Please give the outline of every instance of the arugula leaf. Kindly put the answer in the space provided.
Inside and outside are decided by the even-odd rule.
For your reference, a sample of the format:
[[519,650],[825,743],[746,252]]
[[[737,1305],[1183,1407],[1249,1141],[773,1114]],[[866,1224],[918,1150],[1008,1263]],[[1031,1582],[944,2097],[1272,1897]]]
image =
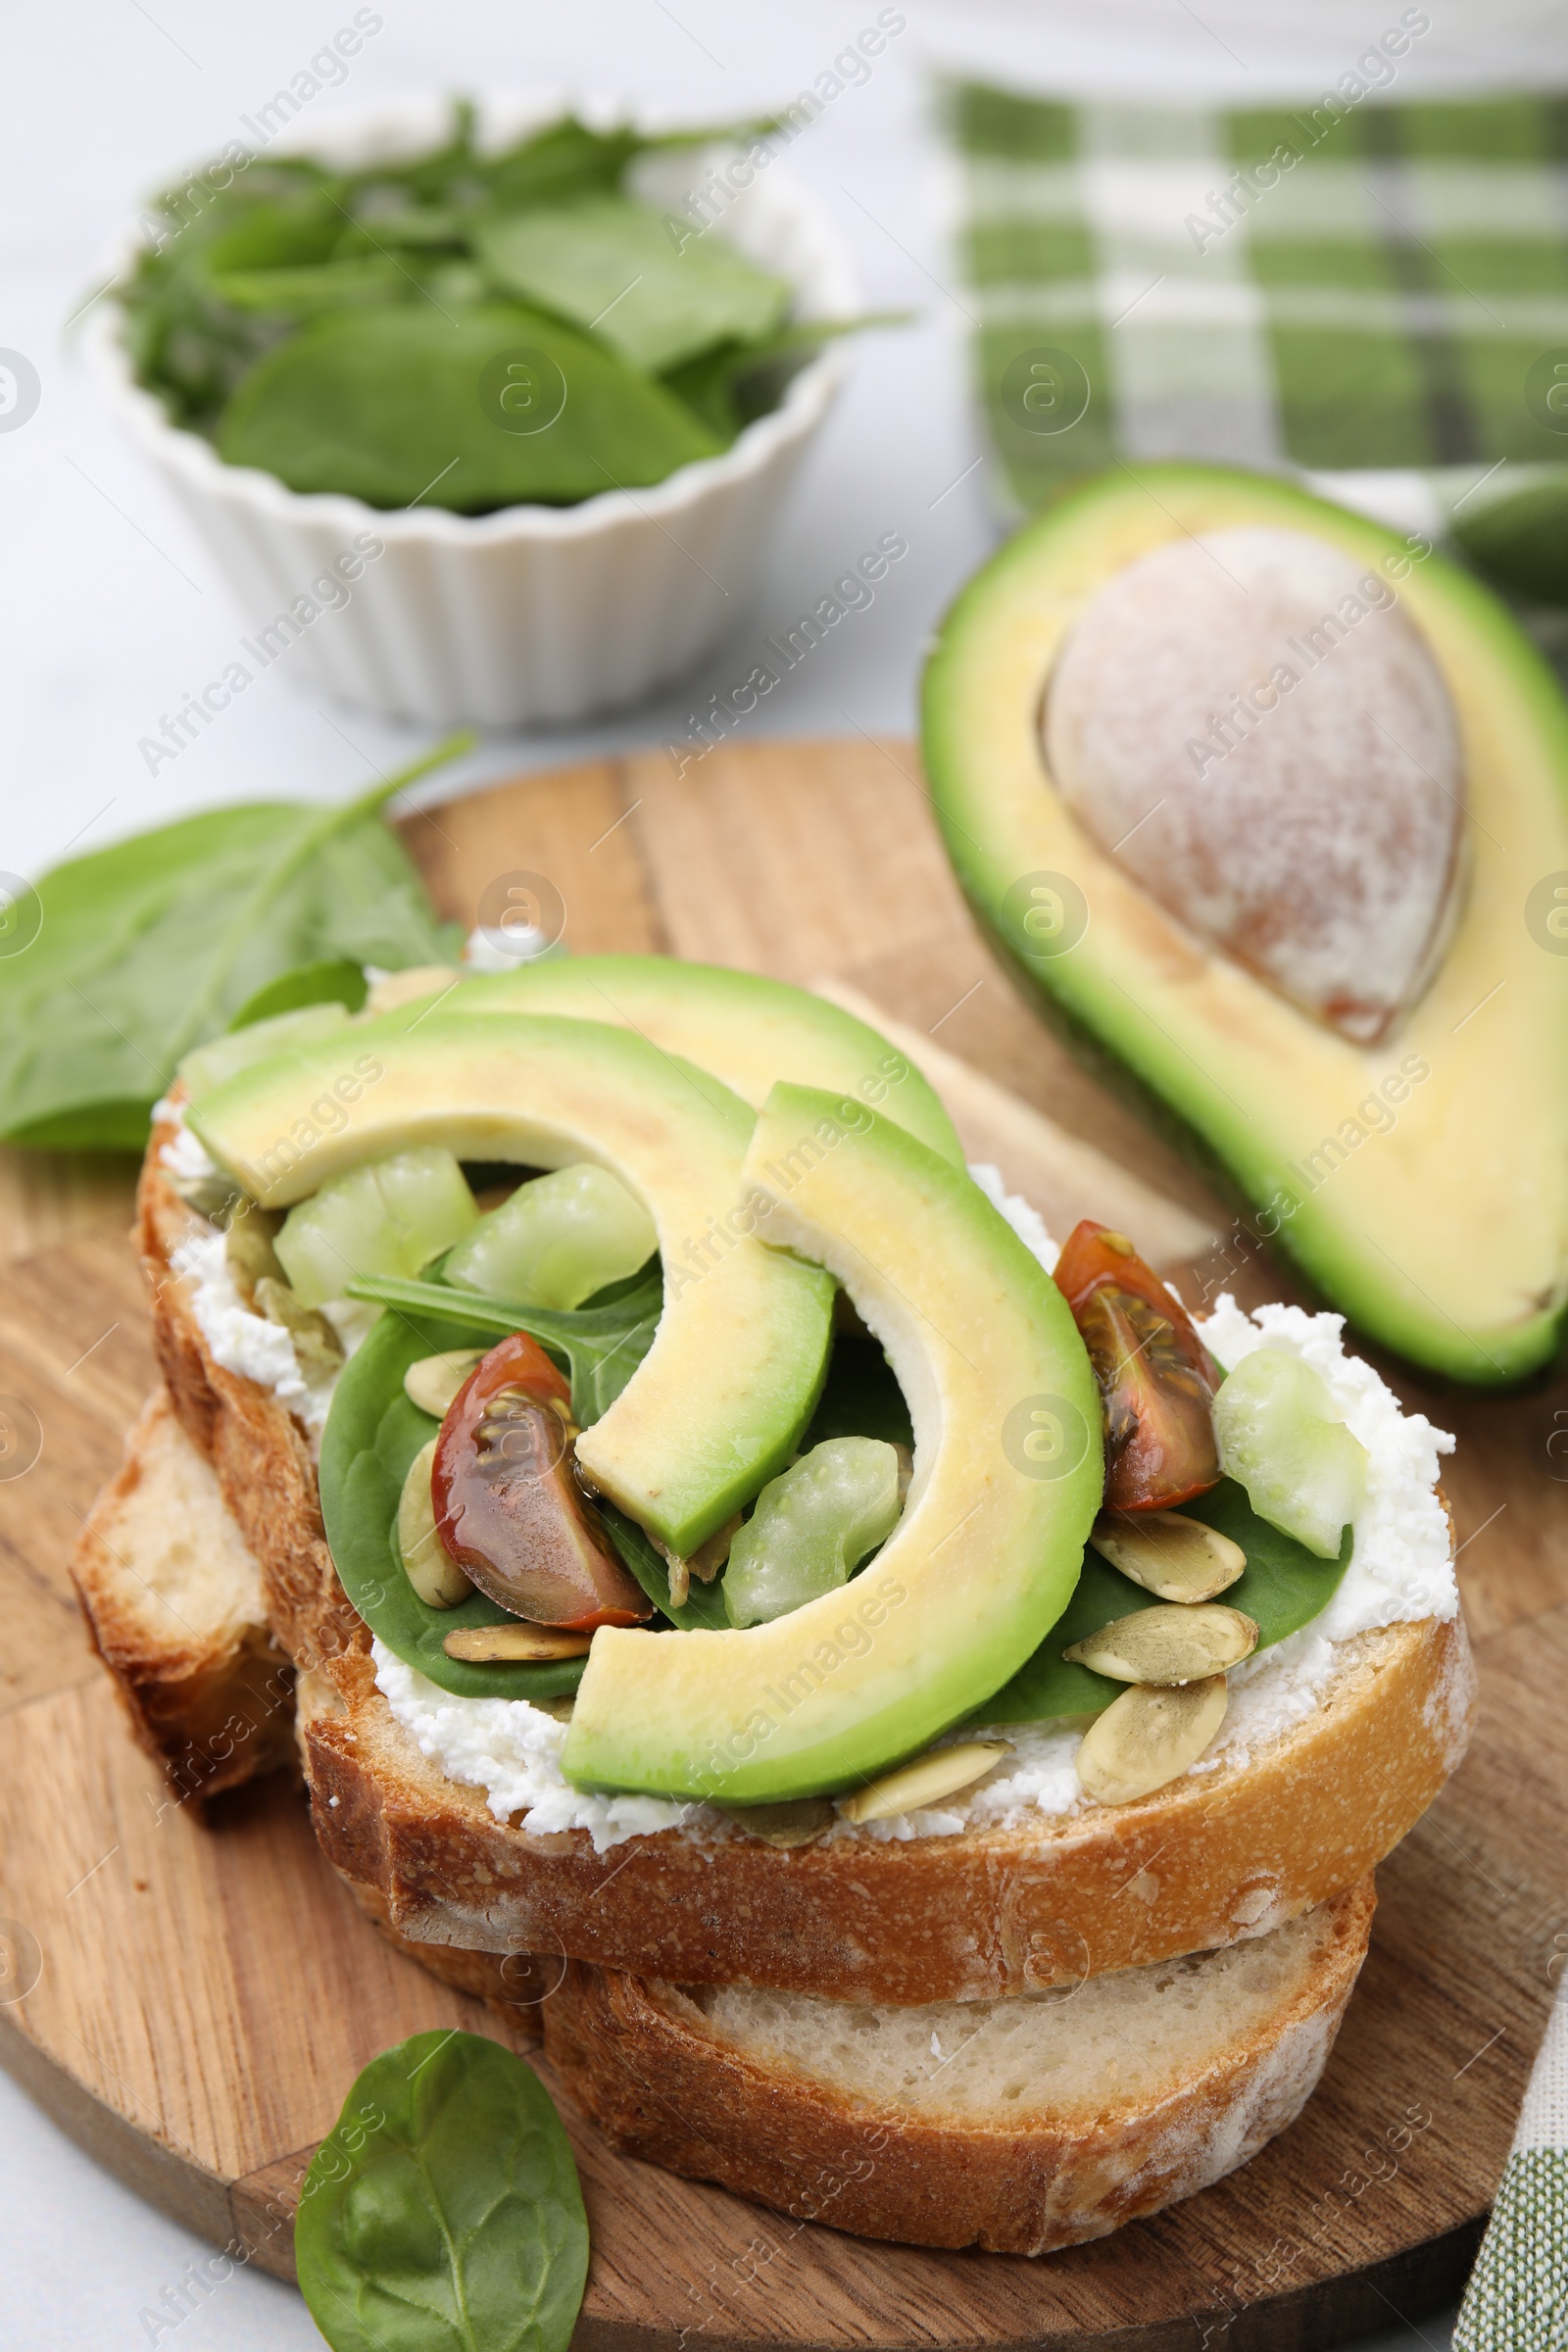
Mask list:
[[612,1299],[574,1310],[555,1310],[498,1300],[443,1283],[375,1276],[356,1277],[347,1284],[347,1296],[391,1307],[403,1315],[455,1317],[498,1337],[524,1331],[565,1361],[571,1385],[573,1416],[582,1428],[596,1422],[619,1395],[651,1348],[662,1308],[662,1282],[657,1259]]
[[311,2315],[333,2352],[566,2352],[586,2285],[590,2235],[574,2161],[554,2103],[531,2069],[497,2041],[463,2032],[431,2030],[391,2048],[364,2068],[307,2172],[294,2230],[299,2283]]
[[[1323,1560],[1253,1513],[1244,1488],[1226,1479],[1211,1492],[1181,1507],[1183,1512],[1232,1539],[1247,1554],[1248,1568],[1218,1598],[1254,1619],[1259,1629],[1259,1650],[1282,1641],[1317,1616],[1333,1596],[1353,1553],[1353,1528],[1346,1527],[1338,1561]],[[975,1711],[974,1720],[999,1724],[1102,1711],[1127,1686],[1061,1657],[1062,1649],[1113,1620],[1156,1604],[1156,1596],[1132,1583],[1091,1547],[1086,1549],[1080,1579],[1068,1606],[1035,1653],[995,1696]]]
[[792,295],[788,282],[759,269],[721,240],[691,237],[678,249],[659,213],[615,195],[602,195],[567,208],[534,210],[497,220],[478,231],[476,255],[499,288],[593,331],[633,367],[658,374],[727,339],[751,344],[775,332],[787,315]]
[[[471,514],[521,503],[572,504],[616,486],[649,486],[687,463],[713,455],[721,445],[674,396],[578,334],[537,312],[498,304],[447,307],[399,303],[317,319],[264,357],[237,387],[217,433],[219,452],[229,464],[258,466],[301,492],[330,490],[352,494],[378,508],[402,508],[418,500]],[[542,353],[545,408],[564,390],[554,419],[533,432],[512,431],[484,401],[487,371],[494,371],[498,398],[509,358]]]
[[452,1609],[434,1609],[415,1592],[396,1549],[395,1525],[402,1489],[414,1457],[440,1425],[409,1400],[402,1384],[409,1365],[433,1352],[494,1345],[495,1333],[484,1320],[466,1318],[451,1290],[442,1293],[442,1317],[388,1311],[349,1360],[335,1388],[322,1436],[318,1479],[323,1525],[334,1565],[351,1604],[392,1651],[444,1689],[465,1696],[537,1699],[567,1694],[577,1689],[585,1659],[535,1663],[477,1664],[449,1658],[441,1644],[454,1630],[516,1623],[515,1617],[476,1591]]
[[26,952],[0,961],[0,1139],[42,1147],[138,1151],[145,1142],[149,1113],[187,1049],[225,1030],[233,1014],[280,976],[307,962],[344,958],[396,968],[453,959],[461,933],[436,921],[408,853],[376,813],[387,799],[472,741],[461,735],[347,807],[271,803],[219,808],[144,834],[56,867],[37,884],[42,928]]

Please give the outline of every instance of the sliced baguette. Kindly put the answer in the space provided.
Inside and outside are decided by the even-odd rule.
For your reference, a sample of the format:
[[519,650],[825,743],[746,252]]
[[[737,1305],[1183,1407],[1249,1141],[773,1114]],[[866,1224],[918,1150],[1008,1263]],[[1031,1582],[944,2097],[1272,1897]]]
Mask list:
[[259,1565],[227,1507],[211,1464],[187,1435],[165,1390],[157,1391],[128,1435],[121,1467],[99,1495],[78,1539],[70,1568],[92,1640],[114,1681],[139,1744],[165,1764],[180,1796],[217,1794],[289,1760],[293,1751],[293,1667],[270,1633]]
[[334,1698],[300,1725],[318,1835],[327,1856],[349,1881],[378,1891],[391,1927],[414,1940],[505,1954],[531,1949],[688,1984],[730,1982],[845,1999],[912,2004],[989,1998],[1040,1988],[1074,1975],[1086,1948],[1093,1971],[1124,1969],[1259,1935],[1357,1883],[1412,1827],[1463,1753],[1474,1704],[1474,1678],[1462,1621],[1400,1624],[1343,1644],[1338,1676],[1318,1709],[1263,1747],[1127,1805],[950,1836],[885,1842],[864,1836],[783,1850],[747,1835],[678,1830],[635,1838],[598,1855],[586,1831],[532,1837],[521,1820],[498,1821],[480,1790],[451,1782],[397,1724],[375,1684],[368,1631],[342,1595],[323,1538],[311,1451],[298,1423],[267,1391],[214,1363],[172,1257],[181,1239],[207,1230],[174,1192],[158,1157],[168,1127],[155,1130],[140,1185],[139,1236],[153,1302],[157,1347],[177,1411],[212,1455],[220,1485],[260,1563],[269,1617],[300,1669],[323,1669]]
[[793,2216],[875,2238],[1033,2256],[1093,2238],[1205,2187],[1242,2164],[1296,2118],[1319,2080],[1366,1950],[1375,1897],[1369,1880],[1250,1943],[1088,1980],[1054,1997],[910,2008],[872,2007],[730,1987],[687,1989],[574,1964],[544,2016],[547,2052],[574,2095],[619,2148],[680,2174],[710,2180]]
[[[299,1678],[269,1631],[263,1601],[261,1569],[224,1500],[211,1464],[175,1415],[167,1391],[159,1389],[127,1435],[122,1465],[94,1503],[71,1566],[90,1636],[122,1697],[138,1743],[163,1763],[178,1795],[211,1796],[283,1765],[300,1766],[296,1722],[336,1701],[320,1673]],[[537,2034],[540,2008],[559,1983],[562,1964],[540,1966],[526,1953],[504,1954],[412,1941],[391,1925],[381,1889],[350,1879],[345,1882],[362,1910],[391,1942],[449,1984],[504,2006],[514,2026]]]

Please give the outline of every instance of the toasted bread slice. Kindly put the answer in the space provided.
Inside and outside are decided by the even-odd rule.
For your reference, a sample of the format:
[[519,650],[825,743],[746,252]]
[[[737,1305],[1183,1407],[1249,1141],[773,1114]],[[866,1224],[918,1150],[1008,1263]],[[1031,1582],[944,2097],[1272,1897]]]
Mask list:
[[109,1669],[140,1745],[164,1762],[180,1796],[216,1794],[287,1761],[293,1754],[293,1668],[270,1633],[259,1565],[226,1505],[212,1465],[186,1433],[165,1390],[156,1391],[127,1438],[122,1465],[98,1497],[75,1546],[71,1571],[95,1646]]
[[269,1617],[301,1670],[322,1668],[333,1703],[313,1705],[300,1724],[319,1842],[346,1879],[379,1892],[389,1924],[413,1940],[505,1954],[527,1949],[690,1984],[728,1982],[841,1999],[911,2004],[992,1998],[1069,1981],[1080,1967],[1117,1971],[1260,1935],[1359,1882],[1415,1823],[1462,1755],[1473,1710],[1475,1682],[1462,1621],[1400,1623],[1342,1644],[1335,1679],[1317,1709],[1267,1742],[1132,1804],[905,1841],[840,1837],[788,1851],[710,1821],[632,1838],[598,1854],[586,1830],[531,1836],[524,1819],[497,1820],[480,1790],[451,1781],[397,1723],[375,1684],[368,1632],[340,1591],[324,1542],[309,1443],[285,1407],[251,1381],[215,1365],[172,1258],[183,1237],[207,1230],[174,1192],[158,1158],[166,1128],[155,1130],[141,1183],[139,1236],[153,1298],[157,1347],[177,1411],[211,1452],[222,1489],[261,1564]]
[[576,1965],[544,2012],[547,2052],[573,2093],[617,2146],[676,2173],[710,2180],[796,2217],[875,2238],[1033,2256],[1093,2238],[1205,2187],[1242,2164],[1296,2118],[1319,2080],[1367,1947],[1375,1897],[1370,1878],[1265,1936],[1211,1952],[1081,1981],[1054,1996],[910,2008],[875,2007],[730,1987],[686,1988]]
[[367,1657],[344,1658],[332,1669],[338,1711],[302,1722],[318,1838],[344,1875],[381,1887],[392,1922],[415,1939],[563,1954],[690,1984],[720,1982],[891,2004],[982,1999],[1039,1990],[1090,1971],[1120,1970],[1261,1935],[1357,1882],[1398,1842],[1442,1785],[1463,1745],[1473,1678],[1461,1625],[1427,1622],[1385,1629],[1345,1645],[1338,1680],[1316,1712],[1250,1755],[1177,1782],[1137,1803],[904,1841],[840,1838],[784,1850],[741,1833],[714,1838],[680,1829],[632,1838],[597,1854],[586,1832],[540,1837],[493,1816],[481,1791],[451,1782],[393,1719]]
[[[124,1705],[138,1743],[163,1762],[179,1796],[217,1794],[279,1766],[298,1765],[295,1671],[267,1627],[259,1563],[225,1503],[212,1465],[175,1415],[167,1390],[156,1391],[128,1435],[121,1467],[96,1499],[71,1566],[89,1632]],[[560,1967],[538,1966],[529,1955],[414,1942],[392,1927],[380,1888],[347,1880],[359,1906],[388,1939],[448,1984],[503,2005],[514,2026],[537,2033],[540,2008],[559,1981]],[[300,1716],[313,1715],[333,1694],[308,1675],[300,1685]]]

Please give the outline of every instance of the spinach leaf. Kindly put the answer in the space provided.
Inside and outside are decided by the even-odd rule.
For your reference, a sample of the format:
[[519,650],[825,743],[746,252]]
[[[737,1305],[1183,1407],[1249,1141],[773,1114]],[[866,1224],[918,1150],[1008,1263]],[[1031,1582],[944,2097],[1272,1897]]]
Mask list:
[[347,807],[271,803],[219,808],[55,867],[37,885],[42,929],[24,952],[0,960],[0,1139],[43,1147],[139,1150],[146,1141],[148,1114],[186,1050],[225,1029],[234,1013],[273,981],[307,962],[341,958],[397,968],[452,959],[462,933],[435,920],[416,868],[377,811],[390,797],[472,741],[462,735]]
[[689,235],[679,247],[658,212],[615,195],[601,195],[564,209],[536,209],[497,220],[480,230],[474,242],[478,259],[500,290],[558,315],[599,337],[633,367],[658,374],[723,341],[756,342],[777,330],[788,313],[792,292],[786,281],[761,270],[720,240]]
[[680,1630],[729,1630],[721,1579],[706,1585],[695,1577],[691,1580],[687,1602],[678,1606],[670,1600],[667,1565],[638,1523],[603,1500],[598,1506],[621,1560],[662,1615]]
[[324,1003],[340,1003],[351,1012],[362,1010],[369,991],[362,964],[350,958],[320,960],[299,966],[261,987],[233,1015],[228,1026],[233,1032],[283,1012]]
[[[235,390],[217,433],[219,453],[230,464],[260,467],[301,492],[348,492],[378,508],[403,508],[420,500],[470,514],[518,504],[572,504],[616,486],[649,486],[688,463],[715,454],[721,445],[672,394],[567,327],[520,306],[396,304],[318,319],[263,358]],[[525,433],[513,428],[499,399],[519,387],[539,415],[556,408],[553,420]],[[506,376],[509,364],[527,371],[514,382]]]
[[440,1283],[372,1276],[357,1277],[347,1285],[348,1296],[417,1316],[459,1316],[495,1339],[514,1332],[526,1332],[565,1362],[571,1382],[573,1416],[583,1428],[597,1421],[619,1395],[651,1348],[662,1307],[662,1281],[657,1258],[628,1286],[615,1286],[619,1295],[576,1310],[554,1310],[502,1301]]
[[362,257],[332,260],[313,266],[214,271],[210,281],[217,299],[242,312],[300,321],[354,305],[382,304],[401,295],[402,269],[395,259],[371,252]]
[[[349,490],[375,505],[400,506],[419,495],[468,514],[521,502],[571,503],[619,483],[642,486],[728,445],[744,419],[774,404],[800,355],[762,367],[789,310],[791,289],[718,240],[670,234],[660,212],[628,198],[622,181],[639,154],[768,132],[768,120],[646,135],[624,127],[599,132],[566,116],[495,154],[479,147],[472,105],[458,102],[448,139],[426,156],[342,172],[300,156],[260,161],[224,191],[172,189],[156,202],[166,233],[139,255],[122,298],[127,343],[138,378],[161,396],[175,422],[209,433],[234,462],[261,465],[295,487]],[[548,428],[542,445],[510,423],[473,447],[476,365],[466,346],[441,367],[441,327],[462,331],[498,291],[524,298],[533,348],[547,351],[584,416]],[[746,355],[744,388],[731,365],[693,397],[652,379],[717,347]],[[382,397],[368,404],[364,432],[311,429],[311,401],[356,401],[378,379]],[[262,363],[313,332],[335,327],[327,353],[314,347],[275,383]],[[381,320],[356,357],[359,319],[399,308],[412,319],[401,338]],[[602,368],[586,368],[577,345],[556,346],[575,321]],[[276,392],[285,412],[271,423],[249,413]],[[404,385],[385,378],[404,365],[434,373]],[[245,411],[236,424],[229,414],[243,384]]]
[[906,323],[912,313],[885,313],[843,318],[797,321],[783,331],[756,341],[724,341],[664,370],[662,380],[712,431],[729,444],[749,422],[778,407],[793,376],[812,359],[825,341],[871,327]]
[[[1317,1616],[1333,1596],[1353,1553],[1353,1528],[1346,1528],[1338,1561],[1326,1562],[1256,1515],[1239,1483],[1228,1480],[1181,1509],[1233,1540],[1247,1553],[1248,1569],[1218,1598],[1254,1619],[1259,1629],[1259,1650],[1282,1641]],[[1112,1568],[1095,1549],[1087,1548],[1079,1581],[1067,1608],[1039,1647],[997,1695],[975,1710],[975,1720],[999,1724],[1102,1711],[1126,1686],[1061,1657],[1062,1650],[1112,1620],[1155,1604],[1156,1598]]]
[[332,2352],[566,2352],[585,2289],[589,2252],[588,2226],[572,2153],[554,2105],[532,2069],[496,2041],[464,2032],[434,2031],[417,2034],[373,2059],[355,2081],[336,2125],[318,2148],[306,2175],[294,2230],[298,2277],[306,2304]]
[[822,1441],[845,1436],[862,1436],[912,1446],[913,1437],[907,1406],[894,1372],[877,1341],[840,1332],[834,1342],[825,1382],[813,1418],[799,1445],[803,1453]]
[[452,1609],[439,1610],[422,1601],[412,1587],[396,1549],[395,1525],[401,1490],[414,1457],[439,1425],[407,1398],[402,1382],[409,1365],[428,1354],[461,1348],[493,1346],[496,1333],[484,1322],[466,1318],[451,1303],[461,1295],[448,1291],[443,1318],[388,1311],[348,1362],[334,1392],[321,1442],[319,1487],[324,1531],[339,1578],[353,1606],[390,1649],[440,1687],[464,1696],[536,1699],[564,1695],[577,1689],[585,1659],[533,1663],[477,1664],[449,1658],[441,1643],[454,1630],[515,1623],[515,1618],[477,1592]]

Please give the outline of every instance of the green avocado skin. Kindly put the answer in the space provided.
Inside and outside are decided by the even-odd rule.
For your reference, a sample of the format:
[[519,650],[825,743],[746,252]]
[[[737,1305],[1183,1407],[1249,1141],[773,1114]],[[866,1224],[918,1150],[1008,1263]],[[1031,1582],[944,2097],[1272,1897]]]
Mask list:
[[[1402,563],[1418,623],[1435,611],[1473,647],[1476,668],[1530,754],[1544,835],[1561,829],[1568,801],[1568,711],[1549,668],[1501,604],[1478,581],[1427,549],[1412,577],[1411,542],[1271,477],[1172,463],[1088,479],[1028,521],[961,590],[940,627],[922,680],[922,749],[932,799],[952,866],[982,927],[1053,1031],[1109,1091],[1127,1102],[1241,1209],[1247,1230],[1290,1261],[1312,1298],[1340,1309],[1364,1336],[1446,1386],[1503,1391],[1548,1376],[1565,1352],[1565,1266],[1546,1262],[1508,1317],[1469,1324],[1445,1298],[1445,1255],[1414,1253],[1426,1196],[1455,1179],[1437,1159],[1409,1184],[1408,1213],[1376,1232],[1341,1209],[1331,1183],[1295,1201],[1280,1195],[1293,1146],[1226,1092],[1226,1039],[1204,1035],[1205,1088],[1191,1054],[1169,1038],[1115,980],[1112,918],[1096,906],[1086,935],[1093,949],[1050,956],[1034,952],[1008,897],[1033,858],[994,795],[988,741],[997,722],[979,700],[973,677],[999,621],[1030,601],[1048,608],[1055,595],[1059,549],[1070,537],[1078,557],[1099,510],[1109,532],[1129,499],[1148,497],[1200,519],[1205,497],[1225,502],[1211,528],[1251,523],[1323,535],[1374,564]],[[1508,1040],[1504,1014],[1495,1051],[1518,1060],[1517,1116],[1522,1128],[1568,1129],[1568,1017],[1558,1010],[1562,1056],[1544,1069]],[[1486,932],[1465,912],[1448,955],[1473,964],[1477,1001],[1494,985]],[[1524,855],[1509,879],[1509,922],[1527,919],[1526,897],[1543,864],[1565,863],[1520,845]],[[1419,1045],[1436,1066],[1449,1040],[1426,1027],[1419,1001],[1399,1027],[1395,1053]],[[1303,1102],[1313,1098],[1313,1024],[1299,1014],[1300,1060],[1289,1073]],[[1562,999],[1568,961],[1541,956],[1526,978]],[[1333,1096],[1323,1089],[1320,1127],[1330,1133],[1356,1096],[1342,1080]],[[1473,1200],[1472,1234],[1498,1215],[1494,1197]],[[1028,719],[1034,740],[1048,676],[1041,674]],[[1554,1153],[1544,1137],[1536,1153],[1544,1165]],[[1052,789],[1039,753],[1042,794]]]

